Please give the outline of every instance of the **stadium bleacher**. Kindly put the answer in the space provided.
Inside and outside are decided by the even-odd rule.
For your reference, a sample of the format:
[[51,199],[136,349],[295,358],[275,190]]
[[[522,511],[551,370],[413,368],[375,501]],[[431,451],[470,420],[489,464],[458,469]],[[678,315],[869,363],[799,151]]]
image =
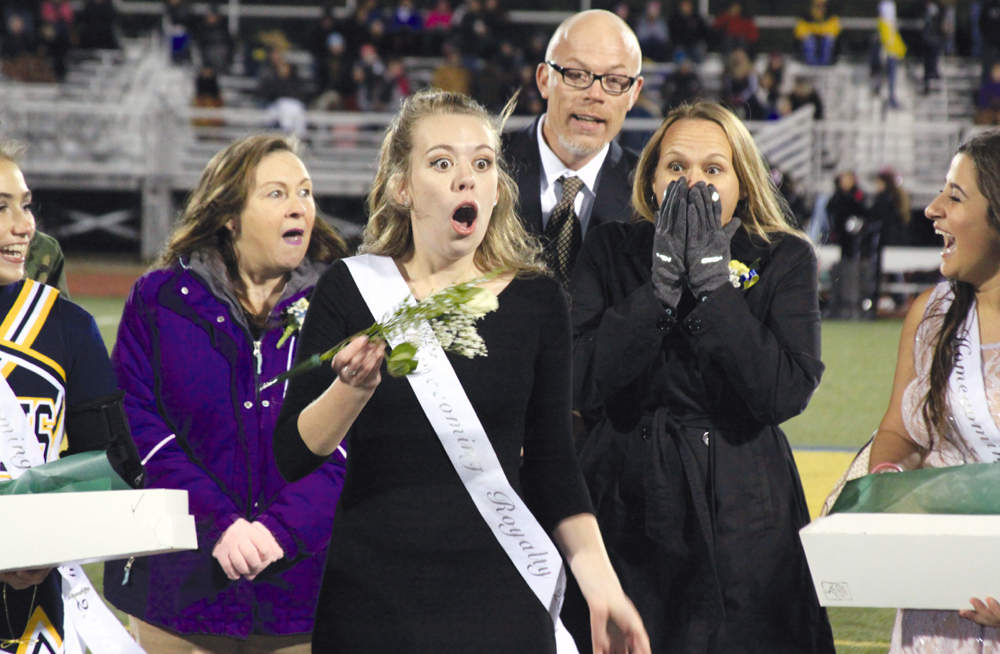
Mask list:
[[[234,70],[218,77],[225,108],[191,108],[196,66],[171,64],[166,41],[155,33],[124,40],[122,50],[78,52],[72,57],[65,81],[59,84],[29,84],[0,79],[0,122],[4,136],[26,141],[31,147],[23,166],[34,187],[129,191],[142,195],[142,216],[135,234],[141,256],[153,256],[173,220],[177,195],[191,190],[203,166],[222,144],[249,132],[275,128],[276,117],[256,99],[257,79]],[[972,97],[977,81],[977,63],[957,58],[945,58],[941,66],[942,78],[933,82],[928,96],[917,95],[917,63],[905,66],[897,90],[904,108],[892,111],[869,84],[867,63],[845,57],[831,67],[810,67],[788,60],[788,77],[807,76],[824,100],[827,116],[820,122],[801,110],[778,121],[748,124],[768,156],[808,196],[826,190],[835,171],[853,168],[863,181],[888,164],[899,172],[917,207],[931,198],[958,143],[976,128],[971,125]],[[303,137],[305,160],[314,176],[318,195],[362,198],[374,173],[375,154],[391,114],[308,111]],[[319,15],[320,5],[237,4],[243,16],[275,16],[303,20]],[[723,59],[712,53],[697,67],[708,93],[717,93],[722,85]],[[647,63],[643,69],[648,93],[655,104],[663,80],[673,72],[673,63]],[[433,58],[407,58],[405,64],[414,87],[425,85],[440,60]],[[566,12],[510,11],[511,22],[552,27]],[[311,74],[311,54],[294,46],[287,56],[307,79]],[[124,2],[122,13],[154,15],[162,10],[160,3]],[[764,28],[787,29],[794,17],[757,17]],[[628,119],[624,130],[649,131],[658,124],[658,119]],[[870,29],[871,18],[845,18],[847,29]],[[95,230],[114,225],[109,221],[93,223]],[[525,120],[511,119],[510,129],[522,125]],[[362,216],[340,216],[356,223]],[[197,12],[206,6],[194,3]]]

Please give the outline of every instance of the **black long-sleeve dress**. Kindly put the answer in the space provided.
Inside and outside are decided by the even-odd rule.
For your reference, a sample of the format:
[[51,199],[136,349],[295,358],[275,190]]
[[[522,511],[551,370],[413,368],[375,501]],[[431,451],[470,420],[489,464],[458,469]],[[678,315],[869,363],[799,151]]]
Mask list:
[[[546,609],[529,589],[476,509],[406,380],[389,377],[383,364],[382,381],[349,432],[346,481],[337,511],[315,624],[313,652],[339,652],[481,652],[554,653],[553,626]],[[524,498],[543,527],[550,532],[564,518],[592,510],[572,444],[571,425],[570,325],[565,299],[557,283],[548,276],[514,280],[499,294],[499,309],[476,323],[489,353],[473,359],[447,354],[514,489]],[[372,325],[374,320],[345,264],[337,262],[322,276],[313,295],[297,356],[309,357]],[[275,435],[275,457],[285,477],[300,478],[325,460],[310,453],[297,430],[297,415],[334,381],[332,370],[326,366],[291,381]]]
[[[822,374],[816,259],[809,242],[790,235],[775,235],[771,246],[752,240],[741,226],[731,241],[732,259],[751,266],[756,260],[759,282],[745,290],[724,285],[699,302],[685,289],[676,317],[667,313],[654,296],[650,280],[654,227],[652,223],[602,225],[587,235],[571,281],[575,406],[585,414],[597,412],[600,420],[583,445],[581,462],[608,550],[625,590],[642,614],[655,653],[805,653],[834,651],[832,633],[824,610],[819,606],[797,532],[810,518],[788,441],[777,425],[803,411]],[[578,604],[568,599],[563,618],[584,652],[587,624]]]

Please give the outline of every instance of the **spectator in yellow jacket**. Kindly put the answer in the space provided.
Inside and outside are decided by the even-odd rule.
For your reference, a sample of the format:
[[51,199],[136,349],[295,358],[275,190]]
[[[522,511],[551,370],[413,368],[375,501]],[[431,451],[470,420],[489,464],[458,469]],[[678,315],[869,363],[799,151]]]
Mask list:
[[813,0],[809,15],[799,20],[795,27],[795,37],[801,43],[803,59],[807,65],[830,65],[833,61],[833,57],[836,40],[842,30],[840,18],[836,16],[827,16],[827,0]]
[[878,34],[878,40],[874,45],[872,56],[872,70],[876,93],[880,90],[883,73],[888,83],[889,98],[888,103],[889,107],[895,108],[899,106],[895,93],[896,70],[899,62],[906,54],[906,46],[899,33],[896,21],[896,4],[894,0],[881,0],[878,6],[879,16],[877,24]]

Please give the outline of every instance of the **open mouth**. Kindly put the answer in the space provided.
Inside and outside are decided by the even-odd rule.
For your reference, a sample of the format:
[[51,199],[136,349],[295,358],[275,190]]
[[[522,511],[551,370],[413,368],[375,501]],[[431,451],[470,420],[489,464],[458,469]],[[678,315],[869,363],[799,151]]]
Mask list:
[[594,128],[601,126],[607,121],[597,116],[586,114],[573,114],[571,114],[571,118],[585,127]]
[[944,244],[944,248],[941,254],[945,256],[952,254],[954,252],[956,245],[956,239],[952,234],[945,232],[939,229],[935,229],[935,233],[943,237]]
[[473,204],[463,204],[456,209],[452,217],[452,223],[453,227],[458,234],[465,236],[473,233],[478,212],[477,207]]
[[300,229],[291,229],[283,233],[282,236],[283,241],[291,245],[302,245],[304,238],[304,230]]
[[12,244],[0,247],[0,257],[9,262],[17,264],[23,264],[25,260],[27,251],[28,243],[23,243],[21,244]]

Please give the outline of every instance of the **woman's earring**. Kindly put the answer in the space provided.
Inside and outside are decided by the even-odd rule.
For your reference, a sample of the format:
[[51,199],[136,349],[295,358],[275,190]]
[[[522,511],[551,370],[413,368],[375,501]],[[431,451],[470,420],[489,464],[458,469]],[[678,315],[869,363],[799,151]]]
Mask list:
[[743,216],[747,213],[749,208],[748,203],[744,198],[738,201],[735,209],[734,214],[739,216]]

